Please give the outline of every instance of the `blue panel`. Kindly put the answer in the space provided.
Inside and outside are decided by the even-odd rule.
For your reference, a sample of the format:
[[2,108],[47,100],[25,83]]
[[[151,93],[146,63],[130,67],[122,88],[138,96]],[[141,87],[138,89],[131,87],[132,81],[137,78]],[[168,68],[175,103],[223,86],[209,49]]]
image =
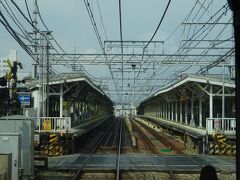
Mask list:
[[30,95],[20,95],[19,94],[18,99],[21,105],[30,105]]

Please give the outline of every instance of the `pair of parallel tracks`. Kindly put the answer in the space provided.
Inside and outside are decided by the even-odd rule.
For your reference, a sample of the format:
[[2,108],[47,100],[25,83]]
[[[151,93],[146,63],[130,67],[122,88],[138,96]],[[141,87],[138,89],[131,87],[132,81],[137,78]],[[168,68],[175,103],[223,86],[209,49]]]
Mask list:
[[[103,136],[99,137],[96,144],[91,150],[88,157],[86,157],[82,163],[81,167],[78,170],[75,174],[73,178],[73,180],[77,180],[81,179],[82,175],[85,173],[84,170],[85,169],[88,162],[96,152],[97,150],[103,142],[108,135],[110,134],[114,127],[114,122],[112,122],[110,126],[104,134]],[[120,159],[122,148],[122,136],[123,118],[120,118],[120,126],[118,136],[118,149],[117,153],[116,170],[115,172],[116,180],[118,180],[120,179]]]
[[[181,150],[172,143],[163,138],[154,130],[147,126],[132,119],[132,121],[131,121],[134,128],[138,134],[144,142],[150,149],[153,153],[158,153],[158,150],[152,142],[143,132],[139,126],[140,125],[151,134],[155,137],[167,147],[169,147],[174,150],[179,154],[184,154]],[[168,170],[169,178],[172,180],[178,180],[177,176],[173,173],[172,169],[166,163],[167,172]]]

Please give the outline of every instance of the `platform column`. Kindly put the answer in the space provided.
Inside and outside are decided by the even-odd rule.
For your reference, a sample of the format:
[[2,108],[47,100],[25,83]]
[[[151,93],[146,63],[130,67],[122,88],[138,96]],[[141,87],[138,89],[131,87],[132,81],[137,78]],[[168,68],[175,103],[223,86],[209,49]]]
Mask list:
[[165,114],[164,115],[165,111],[164,112],[165,105],[163,101],[162,104],[162,118],[164,118]]
[[164,119],[165,117],[165,101],[163,104],[163,115],[162,113]]
[[166,102],[164,102],[164,117],[166,120]]
[[88,105],[85,101],[84,103],[84,120],[88,119],[87,118],[88,106]]
[[165,105],[165,116],[166,120],[168,116],[168,110],[167,112],[168,106],[168,102],[166,102]]
[[162,103],[160,103],[160,118],[162,118]]
[[185,103],[185,124],[189,123],[187,122],[188,114],[188,105],[186,100]]
[[81,100],[77,99],[77,110],[78,120],[80,120],[80,101]]
[[82,120],[85,120],[85,104],[83,100],[81,104],[82,108],[81,106],[82,113],[81,111],[82,115]]
[[168,119],[168,102],[166,102],[165,107],[165,118]]
[[174,100],[171,104],[171,120],[174,120]]
[[167,109],[168,113],[168,118],[166,118],[170,120],[171,118],[171,102],[168,102],[168,111]]
[[175,101],[175,121],[178,121],[178,110],[177,112],[178,108],[178,103],[179,102]]
[[202,127],[202,97],[200,97],[199,100],[199,127]]
[[59,106],[60,110],[59,108],[60,116],[61,118],[63,115],[63,87],[61,83],[60,85],[60,105]]
[[190,123],[191,125],[195,125],[194,114],[194,97],[192,97],[191,100],[191,118]]
[[209,117],[212,118],[213,118],[213,98],[212,89],[212,85],[210,85],[209,99]]
[[180,121],[182,124],[182,103],[180,99],[179,103],[180,101],[180,105],[179,110],[180,108],[179,112],[180,110]]

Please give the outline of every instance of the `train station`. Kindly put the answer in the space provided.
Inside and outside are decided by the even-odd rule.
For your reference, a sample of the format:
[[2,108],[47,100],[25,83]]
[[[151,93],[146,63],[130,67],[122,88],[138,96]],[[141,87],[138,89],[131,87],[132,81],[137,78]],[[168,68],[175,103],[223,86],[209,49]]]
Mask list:
[[135,0],[131,2],[95,1],[86,0],[75,2],[26,0],[22,2],[14,1],[0,1],[0,36],[2,48],[0,50],[0,180],[40,180],[44,179],[83,180],[97,179],[102,180],[169,179],[173,180],[204,179],[236,180],[240,178],[239,169],[239,112],[239,55],[240,49],[239,2],[219,0],[194,0],[186,4],[167,0],[163,2],[139,2]]

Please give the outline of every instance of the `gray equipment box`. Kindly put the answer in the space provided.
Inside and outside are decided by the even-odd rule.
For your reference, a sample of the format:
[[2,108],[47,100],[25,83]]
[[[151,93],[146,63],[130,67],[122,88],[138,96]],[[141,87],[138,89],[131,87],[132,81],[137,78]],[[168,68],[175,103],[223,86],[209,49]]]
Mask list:
[[12,154],[10,153],[8,154],[0,154],[0,179],[12,179],[11,175],[12,169]]
[[9,179],[15,180],[19,179],[19,168],[21,165],[21,160],[20,151],[21,145],[20,134],[18,133],[0,133],[0,153],[5,153],[3,154],[10,153],[12,154],[11,163],[11,178]]
[[10,116],[6,117],[0,118],[0,133],[19,133],[21,137],[21,168],[23,168],[23,178],[31,176],[35,175],[34,174],[34,128],[34,124],[33,120],[27,118],[22,116]]

